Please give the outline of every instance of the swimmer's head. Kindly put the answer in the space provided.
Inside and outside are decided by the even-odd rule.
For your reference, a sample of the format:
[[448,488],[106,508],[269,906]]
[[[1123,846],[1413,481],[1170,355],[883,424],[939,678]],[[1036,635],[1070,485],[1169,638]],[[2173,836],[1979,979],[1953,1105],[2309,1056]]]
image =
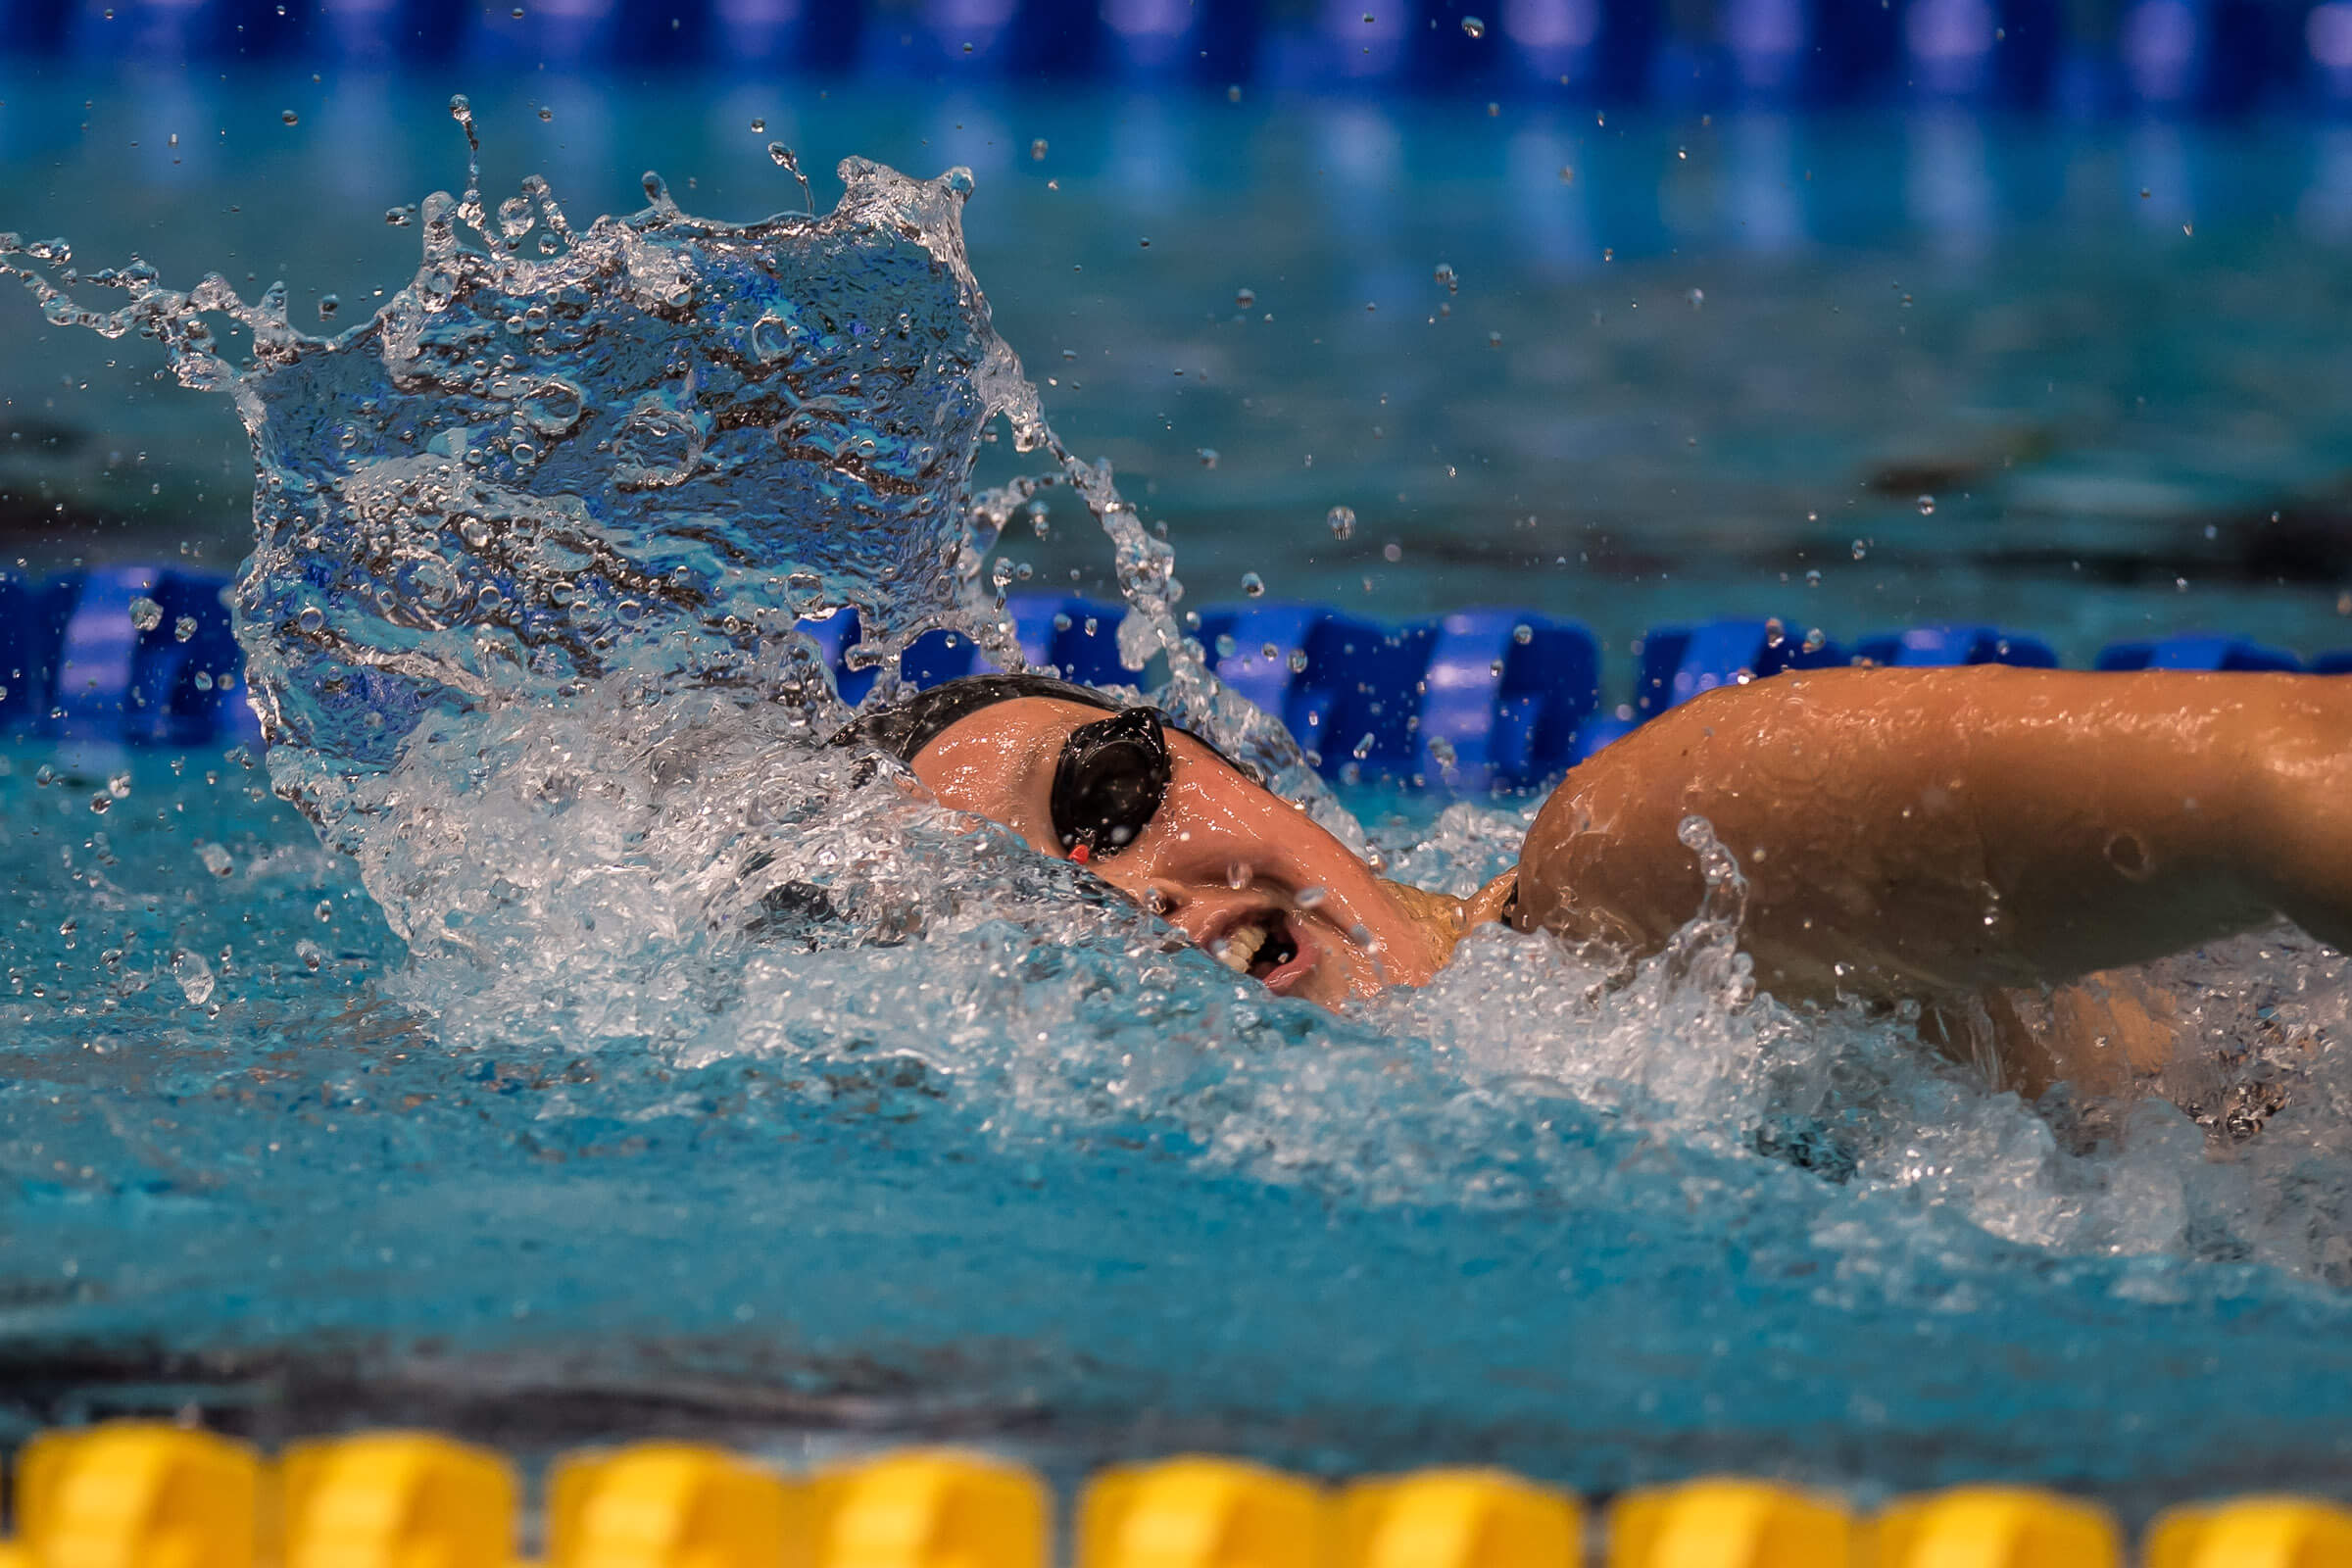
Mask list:
[[837,740],[869,744],[900,758],[941,804],[1002,823],[1046,855],[1072,859],[1171,923],[1229,966],[1278,991],[1332,1005],[1396,984],[1422,985],[1444,964],[1469,916],[1460,902],[1387,882],[1299,808],[1267,791],[1251,772],[1150,708],[1123,708],[1089,688],[1027,674],[975,676],[943,684],[852,724]]

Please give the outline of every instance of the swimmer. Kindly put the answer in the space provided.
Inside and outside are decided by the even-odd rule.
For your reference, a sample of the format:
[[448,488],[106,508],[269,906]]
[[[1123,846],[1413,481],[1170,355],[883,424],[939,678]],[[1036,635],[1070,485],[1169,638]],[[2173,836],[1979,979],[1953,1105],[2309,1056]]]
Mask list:
[[1431,980],[1471,927],[1494,920],[1632,956],[1654,951],[1701,906],[1704,877],[1680,826],[1700,816],[1736,858],[1748,886],[1740,938],[1760,988],[1787,1002],[1918,1003],[1924,1036],[2022,1091],[2154,1072],[2170,1043],[2161,1002],[2104,974],[2283,918],[2343,952],[2352,939],[2352,678],[2263,673],[2093,672],[1984,666],[1804,670],[1708,692],[1667,711],[1571,770],[1536,815],[1515,868],[1466,900],[1390,882],[1241,765],[1149,708],[1120,708],[1093,690],[1025,674],[954,680],[857,722],[839,738],[891,752],[942,805],[1004,824],[1042,853],[1077,861],[1240,973],[1326,1006]]

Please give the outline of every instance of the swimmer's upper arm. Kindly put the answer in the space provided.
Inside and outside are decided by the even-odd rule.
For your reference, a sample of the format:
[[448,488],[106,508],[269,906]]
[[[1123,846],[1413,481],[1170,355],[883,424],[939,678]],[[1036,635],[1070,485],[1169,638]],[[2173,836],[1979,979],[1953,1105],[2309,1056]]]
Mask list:
[[[1697,910],[1703,890],[1696,857],[1677,833],[1686,817],[1703,817],[1738,862],[1747,885],[1742,932],[1762,985],[1788,996],[1950,997],[2001,986],[2037,986],[2148,958],[2291,911],[2280,877],[2306,858],[2279,840],[2294,829],[2264,760],[2273,742],[2300,734],[2305,756],[2343,758],[2322,735],[2327,719],[2352,710],[2352,683],[2316,692],[2317,677],[2093,673],[1981,667],[1813,671],[1719,690],[1681,706],[1574,769],[1537,817],[1523,852],[1521,922],[1640,949],[1656,945]],[[2316,919],[2352,908],[2352,854],[2338,854],[2318,891],[2297,895]]]

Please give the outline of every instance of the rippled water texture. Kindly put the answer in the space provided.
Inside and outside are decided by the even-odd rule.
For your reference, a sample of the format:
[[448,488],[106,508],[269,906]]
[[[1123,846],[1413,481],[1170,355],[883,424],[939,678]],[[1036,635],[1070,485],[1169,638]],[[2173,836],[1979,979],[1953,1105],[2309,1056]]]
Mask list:
[[[0,756],[0,863],[24,896],[6,926],[0,1309],[20,1414],[204,1396],[258,1430],[394,1413],[515,1437],[712,1424],[782,1446],[845,1432],[992,1434],[1066,1460],[1201,1443],[1330,1469],[1491,1456],[1590,1488],[1726,1464],[1877,1488],[1993,1473],[2089,1484],[2135,1507],[2210,1482],[2340,1487],[2352,1255],[2343,959],[2274,932],[2158,966],[2195,1040],[2166,1084],[2180,1103],[2027,1105],[1925,1055],[1900,1021],[1789,1010],[1755,995],[1732,943],[1741,887],[1730,861],[1670,951],[1634,967],[1490,930],[1435,985],[1337,1018],[1242,982],[1074,869],[935,810],[816,741],[844,715],[792,625],[799,612],[856,605],[879,649],[947,623],[997,646],[993,533],[1040,484],[1081,492],[1131,595],[1132,664],[1168,672],[1160,700],[1277,768],[1280,783],[1412,880],[1464,892],[1510,860],[1533,803],[1452,804],[1321,794],[1277,729],[1212,690],[1183,648],[1172,558],[1095,467],[1060,450],[963,260],[960,173],[926,182],[853,161],[834,212],[735,226],[687,217],[669,201],[574,230],[540,184],[492,212],[473,193],[422,203],[423,267],[371,320],[322,341],[214,280],[181,296],[144,269],[76,277],[21,250],[54,321],[158,336],[183,381],[232,393],[255,441],[257,536],[236,608],[272,744],[267,757],[117,760],[24,747]],[[1040,466],[1008,489],[972,493],[973,461],[994,428]],[[251,331],[256,365],[233,371],[201,325],[209,314]],[[823,888],[834,919],[766,894],[788,881]]]

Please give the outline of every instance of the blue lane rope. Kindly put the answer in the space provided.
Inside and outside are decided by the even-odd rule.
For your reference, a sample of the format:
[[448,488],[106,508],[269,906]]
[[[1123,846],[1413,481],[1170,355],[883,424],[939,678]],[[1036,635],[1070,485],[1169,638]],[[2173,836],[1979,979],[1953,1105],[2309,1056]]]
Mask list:
[[[1613,710],[1602,706],[1603,662],[1597,642],[1582,624],[1528,611],[1482,607],[1401,625],[1384,625],[1311,603],[1203,608],[1198,631],[1209,667],[1231,688],[1284,720],[1327,775],[1482,791],[1537,789],[1656,713],[1714,687],[1781,672],[1855,662],[1923,666],[1994,662],[2052,668],[2060,662],[2045,641],[1988,625],[1932,624],[1838,643],[1798,632],[1794,620],[1723,619],[1652,628],[1636,644],[1633,702]],[[258,722],[245,699],[222,575],[153,566],[118,565],[66,571],[35,582],[0,573],[0,731],[59,740],[188,748],[259,741]],[[1116,648],[1124,607],[1073,597],[1028,595],[1006,601],[1025,658],[1090,684],[1135,684]],[[2189,634],[2111,645],[2096,657],[2095,669],[2277,670],[2352,673],[2352,650],[2322,655],[2306,665],[2292,654],[2224,635]],[[917,640],[901,659],[904,677],[921,687],[991,667],[968,638],[937,631]],[[858,630],[855,611],[803,624],[824,653],[846,700],[862,699],[875,676],[846,666]]]

